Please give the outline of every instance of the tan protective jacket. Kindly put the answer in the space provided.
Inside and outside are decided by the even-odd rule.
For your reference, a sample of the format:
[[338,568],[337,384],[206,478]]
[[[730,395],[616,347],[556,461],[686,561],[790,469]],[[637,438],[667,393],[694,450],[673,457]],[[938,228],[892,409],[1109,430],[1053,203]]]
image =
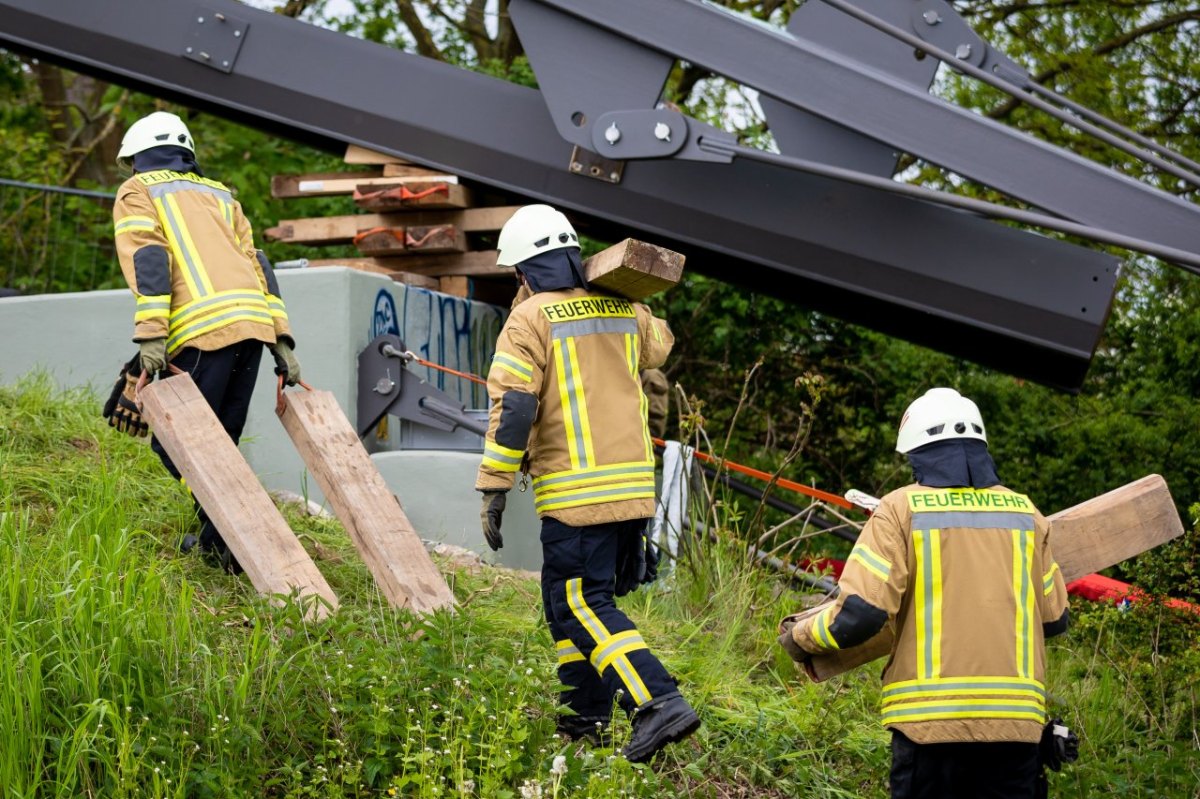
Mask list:
[[998,485],[988,489],[926,487],[914,484],[886,495],[858,539],[839,582],[841,593],[832,607],[793,628],[794,640],[809,653],[830,652],[847,639],[845,631],[873,613],[884,614],[898,634],[883,675],[882,722],[918,743],[985,741],[1038,742],[1045,721],[1044,636],[1065,630],[1067,597],[1064,580],[1048,544],[1048,523],[1028,498]]
[[642,304],[578,289],[536,293],[513,309],[500,334],[487,382],[492,405],[483,458],[475,487],[480,490],[509,490],[524,462],[532,479],[537,513],[576,526],[648,517],[654,514],[655,488],[653,448],[647,428],[647,402],[638,378],[639,369],[661,366],[675,341],[669,327]]
[[186,345],[202,350],[212,350],[253,338],[271,345],[280,337],[291,339],[286,311],[271,267],[264,254],[255,249],[251,227],[236,200],[223,184],[191,173],[162,170],[136,174],[120,186],[114,208],[115,235],[119,260],[125,277],[137,300],[134,341],[166,337],[169,355]]

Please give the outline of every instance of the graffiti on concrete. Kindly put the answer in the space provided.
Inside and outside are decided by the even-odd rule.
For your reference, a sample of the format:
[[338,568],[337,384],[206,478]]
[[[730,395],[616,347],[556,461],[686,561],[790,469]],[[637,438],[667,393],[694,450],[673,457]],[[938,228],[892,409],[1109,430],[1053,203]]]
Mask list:
[[[495,350],[495,344],[507,312],[501,308],[415,287],[396,288],[402,294],[399,309],[389,289],[382,289],[376,299],[371,337],[387,332],[396,332],[408,348],[422,358],[467,373],[485,376]],[[487,408],[487,395],[485,387],[443,372],[423,367],[415,367],[416,373],[471,408]],[[396,330],[389,330],[384,327],[390,318]]]

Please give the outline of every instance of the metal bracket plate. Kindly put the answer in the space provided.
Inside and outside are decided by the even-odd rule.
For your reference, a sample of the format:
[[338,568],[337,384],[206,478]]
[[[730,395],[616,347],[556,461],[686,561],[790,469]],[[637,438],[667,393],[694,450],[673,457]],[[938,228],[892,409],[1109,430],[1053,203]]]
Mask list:
[[183,48],[183,57],[225,73],[231,73],[245,38],[249,23],[204,5],[197,5]]
[[625,165],[624,161],[611,160],[578,146],[574,146],[569,167],[572,173],[609,183],[619,184],[623,176]]

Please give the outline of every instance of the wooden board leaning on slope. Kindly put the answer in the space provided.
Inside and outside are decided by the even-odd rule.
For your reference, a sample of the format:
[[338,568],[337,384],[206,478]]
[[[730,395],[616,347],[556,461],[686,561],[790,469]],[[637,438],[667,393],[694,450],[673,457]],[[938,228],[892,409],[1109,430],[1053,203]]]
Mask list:
[[[1183,526],[1165,481],[1160,475],[1149,475],[1143,478],[1050,516],[1050,544],[1065,580],[1069,582],[1099,571],[1174,539],[1183,533]],[[890,621],[883,631],[860,646],[812,658],[811,677],[820,682],[890,654],[894,637],[894,625]],[[801,614],[806,617],[823,609],[833,603],[825,603]]]
[[142,411],[163,446],[256,589],[262,594],[276,599],[298,593],[302,600],[321,599],[307,604],[307,617],[319,620],[338,607],[338,599],[300,543],[188,374],[180,374],[143,387],[139,393]]
[[284,392],[277,413],[298,451],[374,577],[378,586],[393,607],[410,609],[420,614],[454,606],[454,597],[401,507],[368,455],[332,393],[325,391]]

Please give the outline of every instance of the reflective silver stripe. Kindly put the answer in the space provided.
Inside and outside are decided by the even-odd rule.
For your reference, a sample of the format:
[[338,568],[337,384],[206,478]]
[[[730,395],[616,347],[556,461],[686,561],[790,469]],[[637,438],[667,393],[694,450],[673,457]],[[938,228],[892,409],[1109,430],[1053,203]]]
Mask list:
[[269,313],[241,307],[237,307],[229,312],[197,320],[181,328],[168,338],[168,349],[171,350],[193,337],[214,328],[222,326],[221,322],[248,321],[264,324],[269,327],[273,326],[272,318]]
[[169,203],[164,201],[157,204],[165,218],[165,222],[172,229],[178,251],[182,255],[194,285],[200,297],[208,296],[208,293],[204,287],[203,277],[204,273],[202,267],[193,260],[193,254],[188,244],[189,237],[185,235],[185,231],[181,223],[175,217]]
[[541,490],[563,483],[578,483],[580,488],[594,481],[597,483],[610,482],[617,478],[645,476],[653,477],[655,466],[651,463],[630,467],[614,467],[593,469],[576,474],[564,474],[553,477],[539,478],[534,479],[535,490]]
[[579,405],[583,399],[578,389],[573,360],[570,351],[570,339],[563,339],[558,341],[564,372],[563,377],[565,388],[569,401],[568,411],[572,418],[576,450],[580,466],[586,469],[589,465],[587,458],[586,444]]
[[1046,691],[1043,686],[1037,683],[1023,680],[1013,681],[998,679],[993,681],[964,681],[924,682],[899,686],[885,687],[882,692],[884,704],[894,701],[898,701],[897,697],[904,694],[935,692],[970,694],[977,690],[999,690],[1015,692],[1032,692],[1044,696]]
[[161,198],[168,194],[184,191],[189,191],[213,195],[223,202],[229,203],[233,201],[231,194],[228,190],[218,188],[186,180],[180,179],[161,183],[153,184],[147,187],[152,197]]
[[496,352],[493,357],[493,363],[502,364],[517,372],[528,381],[532,381],[533,372],[532,368],[523,362],[513,357],[500,352]]
[[186,305],[176,311],[171,320],[172,329],[178,328],[190,323],[193,318],[203,314],[206,310],[225,303],[237,303],[243,307],[249,307],[258,311],[266,311],[268,307],[261,292],[249,290],[245,291],[234,291],[224,292]]
[[941,511],[937,512],[917,512],[912,515],[912,528],[922,530],[959,528],[1017,530],[1034,530],[1034,518],[1032,514],[1008,512],[976,511]]
[[490,444],[492,442],[485,442],[484,453],[489,457],[497,461],[508,464],[519,466],[523,458],[523,453],[518,456],[510,456]]
[[561,338],[582,336],[607,333],[628,334],[637,334],[636,318],[596,318],[551,324],[551,338]]
[[642,637],[636,630],[614,634],[605,645],[596,648],[590,658],[591,663],[599,670],[605,660],[614,655],[620,653],[632,651],[639,649],[648,648]]
[[535,501],[535,510],[549,509],[569,503],[580,504],[592,504],[599,500],[628,498],[632,499],[641,498],[654,498],[655,493],[654,485],[643,485],[609,489],[599,489],[595,491],[547,496]]

